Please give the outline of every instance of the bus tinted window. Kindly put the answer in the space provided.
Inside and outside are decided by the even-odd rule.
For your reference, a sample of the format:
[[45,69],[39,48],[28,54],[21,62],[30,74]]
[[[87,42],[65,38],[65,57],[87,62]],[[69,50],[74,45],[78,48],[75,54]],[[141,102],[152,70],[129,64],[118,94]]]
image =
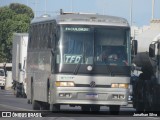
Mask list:
[[55,23],[54,25],[53,21],[52,21],[48,23],[42,23],[32,24],[30,28],[29,43],[29,48],[36,49],[45,49],[53,47],[53,44],[52,46],[54,39],[55,41]]

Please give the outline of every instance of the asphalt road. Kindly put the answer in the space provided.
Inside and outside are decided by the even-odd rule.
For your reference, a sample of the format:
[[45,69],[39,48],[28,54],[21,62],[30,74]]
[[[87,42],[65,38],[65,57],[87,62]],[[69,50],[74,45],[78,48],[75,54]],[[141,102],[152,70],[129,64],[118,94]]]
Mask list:
[[[11,90],[0,90],[0,116],[2,116],[2,112],[11,112],[12,116],[11,120],[12,119],[19,120],[19,119],[28,120],[33,119],[32,116],[32,114],[37,114],[38,117],[43,116],[42,118],[38,118],[38,119],[51,120],[85,120],[83,119],[92,120],[104,120],[108,119],[115,120],[138,120],[136,119],[145,120],[160,119],[160,117],[150,117],[152,116],[146,117],[136,117],[134,116],[136,113],[135,109],[133,109],[131,104],[127,105],[129,106],[121,107],[119,115],[114,115],[114,116],[109,114],[109,110],[108,107],[101,107],[101,111],[98,113],[82,113],[80,109],[80,107],[76,107],[62,106],[61,112],[57,113],[52,113],[49,111],[42,111],[44,112],[38,111],[34,111],[32,110],[32,106],[31,104],[27,104],[27,99],[21,98],[16,98]],[[3,119],[7,120],[5,119],[7,118],[0,118],[0,120]],[[30,115],[30,118],[27,117]],[[11,118],[6,117],[9,119]],[[12,118],[15,117],[17,118]],[[17,117],[18,115],[18,119]],[[22,117],[23,115],[23,119]],[[36,119],[35,117],[34,119]]]

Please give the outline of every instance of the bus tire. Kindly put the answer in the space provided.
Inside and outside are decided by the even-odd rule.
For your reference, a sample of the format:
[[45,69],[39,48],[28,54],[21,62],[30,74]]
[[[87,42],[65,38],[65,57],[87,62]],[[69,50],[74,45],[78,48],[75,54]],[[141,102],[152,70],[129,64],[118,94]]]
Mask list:
[[49,104],[51,101],[51,94],[49,81],[48,79],[47,86],[47,98],[49,100],[47,100]]
[[118,115],[120,110],[120,105],[110,105],[109,108],[110,114],[114,115]]
[[4,90],[6,88],[3,86],[1,86],[1,89]]
[[50,104],[48,103],[44,103],[43,108],[43,110],[50,110]]
[[19,92],[16,91],[16,97],[19,98],[20,96]]
[[24,92],[23,97],[23,98],[27,98],[27,96]]
[[33,102],[34,91],[33,82],[33,77],[31,77],[31,94],[30,92],[31,96],[31,105]]
[[33,103],[31,101],[31,100],[28,99],[27,102],[29,104]]
[[144,104],[139,102],[138,104],[137,102],[136,108],[136,112],[144,112]]
[[33,101],[32,106],[34,111],[35,110],[40,110],[40,106],[38,101],[34,100]]
[[60,105],[52,104],[50,104],[50,111],[53,112],[59,112],[60,110]]

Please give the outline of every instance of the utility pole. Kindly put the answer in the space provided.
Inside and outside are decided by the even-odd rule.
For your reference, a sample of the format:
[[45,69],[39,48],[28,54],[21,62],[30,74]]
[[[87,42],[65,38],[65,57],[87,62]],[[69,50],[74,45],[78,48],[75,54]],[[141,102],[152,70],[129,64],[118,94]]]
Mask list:
[[37,3],[38,5],[37,0],[35,0],[33,4],[34,4],[34,8],[35,18],[37,15],[36,13],[37,9]]
[[152,21],[154,18],[154,10],[155,4],[155,0],[152,0]]
[[47,0],[45,0],[45,15],[46,13],[46,6],[47,2],[46,4]]
[[130,0],[130,26],[132,26],[132,18],[133,6],[133,0]]
[[71,12],[73,12],[73,0],[71,0]]

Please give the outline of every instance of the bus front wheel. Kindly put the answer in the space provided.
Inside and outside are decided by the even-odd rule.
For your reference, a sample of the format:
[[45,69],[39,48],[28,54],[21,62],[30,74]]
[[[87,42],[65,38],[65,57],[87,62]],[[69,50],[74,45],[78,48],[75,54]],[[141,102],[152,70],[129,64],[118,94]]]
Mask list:
[[50,104],[50,111],[55,112],[61,111],[60,110],[60,105]]
[[112,115],[117,114],[115,115],[119,114],[120,108],[120,106],[118,105],[110,105],[109,108],[110,114],[114,114]]
[[33,99],[32,107],[33,105],[33,110],[40,110],[40,105],[38,101],[34,100]]

